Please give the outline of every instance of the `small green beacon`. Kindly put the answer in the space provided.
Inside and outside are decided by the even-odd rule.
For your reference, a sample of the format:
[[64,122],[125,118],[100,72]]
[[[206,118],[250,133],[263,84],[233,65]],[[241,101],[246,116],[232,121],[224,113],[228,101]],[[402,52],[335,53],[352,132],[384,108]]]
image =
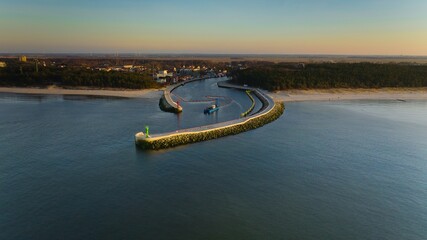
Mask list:
[[146,134],[146,138],[149,138],[149,126],[145,126]]

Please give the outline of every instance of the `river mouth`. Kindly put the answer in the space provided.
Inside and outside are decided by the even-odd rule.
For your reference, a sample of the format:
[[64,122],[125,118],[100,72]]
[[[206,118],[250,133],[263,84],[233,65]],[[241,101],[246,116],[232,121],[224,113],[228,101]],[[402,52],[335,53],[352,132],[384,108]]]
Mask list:
[[[173,101],[178,102],[182,106],[183,111],[175,116],[179,124],[177,130],[182,129],[197,127],[228,121],[240,118],[240,114],[246,111],[251,106],[251,102],[245,92],[233,89],[218,88],[217,84],[218,82],[227,80],[227,78],[212,78],[188,83],[183,86],[176,88],[171,95]],[[220,106],[219,110],[210,115],[204,114],[204,109],[216,101],[217,98]],[[262,103],[258,102],[256,108],[260,107]]]
[[[228,81],[216,81],[217,87],[237,90],[245,92],[250,100],[251,104],[248,110],[239,114],[240,118],[230,120],[225,122],[184,129],[179,129],[170,133],[151,134],[147,125],[144,132],[139,132],[135,134],[135,144],[143,149],[152,150],[159,150],[197,142],[206,141],[240,133],[258,128],[279,118],[284,112],[284,102],[274,102],[272,98],[259,89],[243,86],[235,85]],[[209,95],[204,97],[195,99],[191,95],[191,99],[185,99],[179,95],[173,94],[177,100],[172,99],[172,92],[187,84],[202,81],[207,79],[196,79],[180,84],[172,85],[166,89],[159,103],[159,107],[164,111],[181,114],[183,108],[179,102],[195,104],[202,103],[210,103],[213,104],[203,110],[204,115],[213,115],[217,113],[220,108],[225,108],[233,102],[232,97],[217,95]],[[255,107],[256,102],[252,94],[262,103],[257,113],[251,114]],[[221,105],[219,99],[223,100]]]

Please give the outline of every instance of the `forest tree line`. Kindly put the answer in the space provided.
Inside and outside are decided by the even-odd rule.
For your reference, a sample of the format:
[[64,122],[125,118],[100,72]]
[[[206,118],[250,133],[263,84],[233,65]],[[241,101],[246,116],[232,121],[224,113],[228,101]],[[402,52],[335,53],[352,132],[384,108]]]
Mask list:
[[81,86],[101,88],[123,88],[136,89],[155,88],[159,87],[158,83],[152,79],[151,74],[147,73],[143,74],[130,72],[119,72],[111,71],[109,72],[87,69],[79,67],[68,67],[64,68],[54,67],[35,67],[35,64],[23,63],[10,63],[4,68],[0,68],[0,86],[16,86],[21,87],[36,86],[41,87],[50,85],[69,86]]
[[295,89],[316,89],[339,88],[372,88],[395,87],[427,87],[427,65],[382,64],[368,63],[318,63],[316,64],[308,64],[303,67],[290,67],[289,64],[279,64],[264,66],[259,66],[233,72],[232,76],[235,83],[258,87],[272,91],[276,90]]

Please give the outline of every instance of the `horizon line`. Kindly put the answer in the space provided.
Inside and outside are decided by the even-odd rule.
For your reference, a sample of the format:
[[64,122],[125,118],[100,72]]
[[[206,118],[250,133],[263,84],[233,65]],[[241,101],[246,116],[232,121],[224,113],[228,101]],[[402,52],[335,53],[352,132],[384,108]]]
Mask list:
[[324,53],[202,53],[204,52],[196,53],[192,53],[160,52],[148,52],[144,53],[132,52],[0,52],[0,56],[5,55],[115,55],[113,56],[128,55],[138,56],[147,55],[173,55],[180,56],[178,55],[187,56],[194,56],[198,55],[211,56],[320,56],[330,56],[353,57],[427,57],[427,55],[421,55],[399,54],[346,54]]

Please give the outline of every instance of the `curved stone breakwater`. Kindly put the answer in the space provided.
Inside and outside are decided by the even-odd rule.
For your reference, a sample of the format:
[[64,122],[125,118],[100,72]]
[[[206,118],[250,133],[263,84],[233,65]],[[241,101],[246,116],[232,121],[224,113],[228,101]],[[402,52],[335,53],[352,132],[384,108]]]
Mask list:
[[169,93],[168,95],[164,94],[162,96],[160,99],[159,104],[160,109],[163,111],[167,112],[178,113],[182,112],[182,107],[177,104],[179,103],[174,102],[171,98]]
[[251,101],[251,105],[249,109],[245,112],[241,114],[241,117],[245,117],[250,114],[253,110],[255,106],[255,101],[250,92],[252,91],[246,90],[246,94],[247,94]]
[[173,85],[167,86],[163,93],[162,97],[161,97],[159,102],[159,106],[162,111],[177,113],[182,112],[182,107],[178,105],[178,103],[173,101],[171,97],[171,92],[176,88],[182,85],[183,84],[177,84]]
[[173,101],[172,97],[171,96],[171,92],[177,88],[191,82],[196,81],[207,79],[206,77],[202,78],[198,78],[189,80],[179,83],[173,85],[167,86],[163,93],[162,97],[161,97],[159,102],[159,106],[162,111],[169,112],[178,113],[182,112],[183,108],[177,102]]
[[190,132],[177,133],[173,132],[164,136],[158,137],[146,138],[143,132],[135,135],[136,144],[143,149],[153,150],[157,150],[175,147],[176,146],[188,144],[197,142],[210,140],[230,135],[233,135],[258,128],[275,120],[283,114],[284,110],[284,102],[276,102],[273,108],[266,113],[254,118],[250,118],[243,122],[222,127],[205,130]]
[[235,88],[245,90],[250,90],[259,98],[263,105],[261,109],[256,113],[250,116],[230,121],[209,125],[194,128],[178,130],[174,132],[154,135],[147,138],[143,132],[135,134],[135,144],[144,149],[153,150],[157,150],[169,148],[181,145],[214,139],[230,135],[234,135],[243,132],[258,128],[279,118],[283,113],[285,108],[283,102],[274,102],[270,97],[259,90],[251,88],[238,86],[223,82],[219,82],[217,86],[224,87]]

